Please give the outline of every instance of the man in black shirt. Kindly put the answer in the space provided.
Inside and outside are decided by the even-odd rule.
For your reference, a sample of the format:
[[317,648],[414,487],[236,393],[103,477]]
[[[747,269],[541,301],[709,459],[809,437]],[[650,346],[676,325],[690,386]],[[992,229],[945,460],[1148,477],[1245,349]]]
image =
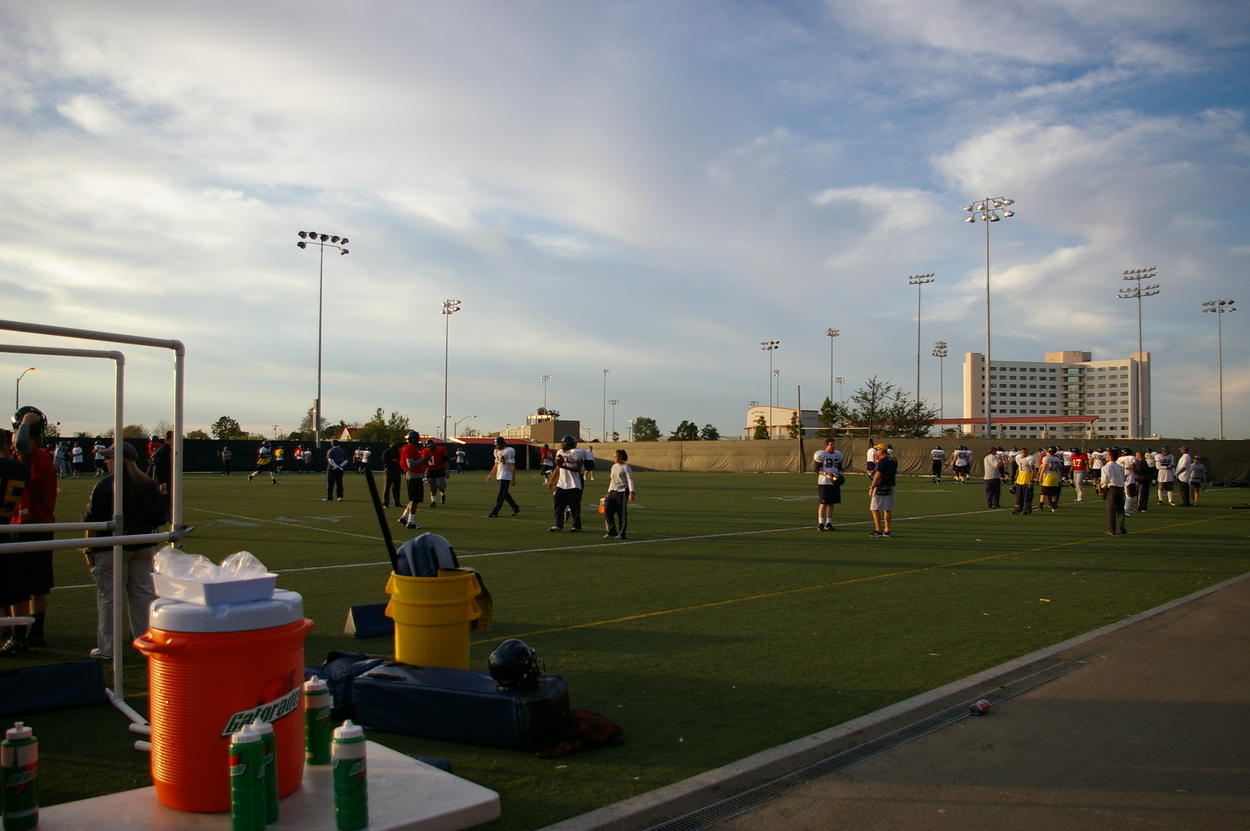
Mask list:
[[894,490],[898,464],[896,459],[887,452],[887,444],[877,444],[874,449],[878,452],[869,488],[870,498],[870,512],[872,516],[874,527],[871,535],[875,537],[891,537],[891,520],[894,501]]

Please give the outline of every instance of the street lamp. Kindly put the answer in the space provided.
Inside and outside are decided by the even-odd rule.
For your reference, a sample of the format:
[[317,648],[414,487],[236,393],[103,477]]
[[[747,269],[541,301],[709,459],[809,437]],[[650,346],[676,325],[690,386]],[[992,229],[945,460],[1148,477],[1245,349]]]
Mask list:
[[826,334],[830,339],[830,374],[829,397],[832,401],[834,378],[834,347],[835,339],[840,336],[840,330],[836,328],[828,328]]
[[30,367],[26,369],[17,377],[15,387],[15,404],[14,411],[16,412],[20,407],[20,384],[23,377],[30,372],[36,371],[36,367]]
[[971,215],[965,218],[965,222],[974,223],[979,219],[985,223],[986,298],[985,311],[985,323],[986,335],[985,344],[984,393],[985,397],[984,406],[985,438],[991,438],[992,429],[991,400],[991,369],[992,365],[991,344],[990,266],[990,223],[1014,216],[1014,211],[1009,208],[1015,203],[1013,199],[1001,197],[989,197],[969,203],[963,209]]
[[601,440],[606,440],[607,426],[607,398],[606,391],[607,377],[609,373],[609,369],[602,369],[603,377],[603,420],[601,434]]
[[447,429],[448,413],[448,384],[449,328],[450,316],[459,311],[461,301],[457,299],[448,299],[443,302],[441,314],[445,316],[445,349],[444,372],[444,408],[442,437],[445,442],[448,437]]
[[459,436],[458,426],[462,422],[469,419],[474,419],[478,417],[475,415],[470,415],[461,418],[455,421],[453,425],[452,431],[454,435]]
[[768,420],[771,425],[773,418],[773,352],[781,345],[779,340],[760,341],[762,350],[767,351],[769,358],[769,410]]
[[1223,409],[1222,354],[1222,318],[1223,314],[1236,311],[1235,301],[1226,299],[1206,301],[1201,304],[1203,312],[1215,314],[1217,321],[1217,336],[1219,408],[1219,439],[1224,440]]
[[313,426],[315,447],[320,448],[320,438],[322,375],[323,292],[324,254],[327,247],[337,250],[341,256],[348,254],[349,250],[345,247],[350,241],[345,237],[301,231],[297,233],[300,239],[296,244],[300,249],[306,249],[310,244],[320,248],[319,261],[317,350],[317,369],[316,396],[314,400],[314,411]]
[[612,409],[611,424],[611,440],[616,442],[615,419],[615,407],[619,404],[619,400],[615,399],[610,399],[608,402]]
[[547,408],[547,386],[552,379],[552,376],[548,375],[543,375],[538,379],[543,385],[543,413],[546,414]]
[[844,389],[844,385],[848,379],[842,376],[838,376],[835,380],[839,387],[839,401],[840,405],[843,401]]
[[917,336],[916,359],[916,383],[915,400],[918,406],[920,399],[921,353],[921,296],[923,285],[936,281],[932,273],[918,275],[912,275],[908,277],[908,284],[917,287]]
[[1136,413],[1134,438],[1144,438],[1146,434],[1146,423],[1143,405],[1141,365],[1143,354],[1142,327],[1142,298],[1160,294],[1160,286],[1156,284],[1142,286],[1141,280],[1154,279],[1157,273],[1157,266],[1126,270],[1122,272],[1122,280],[1135,282],[1132,286],[1119,289],[1116,298],[1122,300],[1135,299],[1137,303],[1138,343],[1138,356],[1135,367]]
[[933,350],[931,354],[939,359],[940,388],[939,407],[939,418],[944,418],[944,360],[948,355],[948,342],[940,340],[935,342]]

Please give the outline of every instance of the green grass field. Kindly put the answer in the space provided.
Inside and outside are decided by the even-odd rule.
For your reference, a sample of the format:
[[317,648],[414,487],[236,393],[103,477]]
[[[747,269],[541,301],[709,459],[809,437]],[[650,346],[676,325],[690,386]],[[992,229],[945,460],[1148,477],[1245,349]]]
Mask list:
[[[500,792],[504,815],[492,828],[531,829],[641,793],[825,728],[1203,588],[1250,569],[1250,511],[1229,510],[1247,497],[1243,489],[1210,489],[1196,508],[1152,507],[1146,516],[1130,519],[1128,536],[1104,537],[1103,503],[1089,489],[1086,504],[1074,504],[1067,488],[1060,512],[1019,517],[984,509],[980,483],[934,485],[919,477],[900,481],[893,538],[871,538],[863,478],[850,478],[831,534],[815,531],[815,476],[639,472],[628,541],[605,540],[594,509],[607,478],[587,484],[585,533],[552,535],[548,493],[530,472],[513,489],[523,509],[517,518],[488,519],[495,488],[477,471],[451,477],[448,505],[419,512],[421,525],[450,539],[464,565],[480,570],[495,599],[494,628],[474,634],[470,666],[484,670],[490,649],[505,637],[522,637],[537,649],[549,672],[567,677],[572,706],[601,712],[622,723],[625,741],[617,746],[549,761],[518,752],[379,734],[370,737],[401,751],[451,759],[457,774]],[[324,479],[285,474],[277,487],[265,480],[197,474],[187,477],[185,520],[198,528],[183,547],[216,559],[248,549],[279,574],[278,587],[300,592],[316,625],[306,644],[306,663],[318,665],[331,649],[390,653],[389,639],[355,640],[341,634],[349,605],[383,601],[389,566],[363,478],[349,474],[345,502],[322,502]],[[49,804],[147,784],[147,758],[131,748],[124,717],[109,705],[30,715],[41,742],[41,796]],[[85,659],[94,642],[94,592],[78,554],[61,551],[48,625],[49,647],[0,667]],[[145,713],[145,660],[132,651],[127,658],[127,699]],[[64,481],[58,518],[77,519],[92,482]]]

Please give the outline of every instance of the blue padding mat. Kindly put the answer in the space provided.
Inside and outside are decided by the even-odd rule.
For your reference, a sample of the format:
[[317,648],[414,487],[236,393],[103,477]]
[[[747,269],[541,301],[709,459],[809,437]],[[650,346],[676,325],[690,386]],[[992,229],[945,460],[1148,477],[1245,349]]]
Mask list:
[[528,750],[545,749],[561,739],[568,719],[568,692],[563,676],[541,675],[535,687],[524,692],[498,688],[487,673],[445,668],[421,667],[387,662],[356,677],[351,687],[356,721],[365,727],[386,732],[481,745]]
[[5,716],[99,704],[108,701],[103,681],[102,664],[96,660],[0,670],[0,714]]

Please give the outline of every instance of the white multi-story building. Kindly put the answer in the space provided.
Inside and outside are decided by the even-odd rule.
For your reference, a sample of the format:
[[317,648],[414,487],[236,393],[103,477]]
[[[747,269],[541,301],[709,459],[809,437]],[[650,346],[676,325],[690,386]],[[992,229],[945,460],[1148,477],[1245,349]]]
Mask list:
[[[1084,438],[1094,435],[1130,438],[1150,436],[1150,353],[1136,353],[1125,358],[1093,362],[1091,352],[1063,351],[1045,353],[1043,361],[993,360],[990,375],[990,415],[994,436],[1001,438]],[[972,435],[985,432],[985,362],[983,353],[965,353],[963,368],[963,431]],[[1080,416],[1097,416],[1093,425],[1062,421]],[[1012,422],[1013,417],[1029,419],[1025,422]],[[1047,416],[1057,419],[1053,422],[1044,421]]]

